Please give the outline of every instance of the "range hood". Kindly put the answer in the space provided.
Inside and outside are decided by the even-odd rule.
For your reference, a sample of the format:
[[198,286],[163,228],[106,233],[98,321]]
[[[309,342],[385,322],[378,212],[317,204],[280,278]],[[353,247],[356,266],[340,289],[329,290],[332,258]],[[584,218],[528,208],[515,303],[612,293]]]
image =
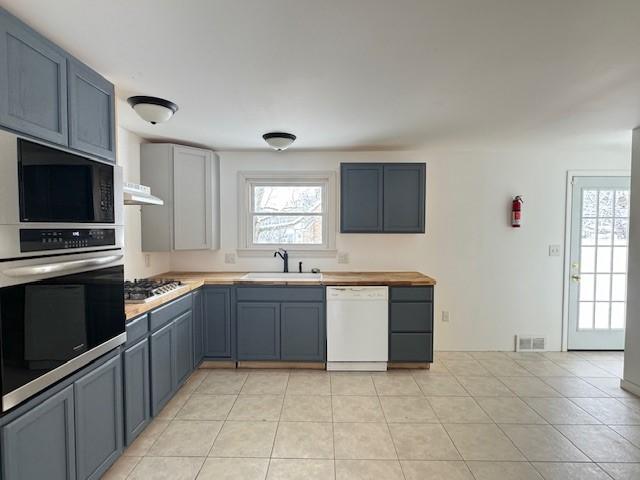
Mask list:
[[128,182],[124,182],[123,190],[124,196],[124,205],[164,205],[164,201],[161,199],[152,195],[150,188],[146,186]]

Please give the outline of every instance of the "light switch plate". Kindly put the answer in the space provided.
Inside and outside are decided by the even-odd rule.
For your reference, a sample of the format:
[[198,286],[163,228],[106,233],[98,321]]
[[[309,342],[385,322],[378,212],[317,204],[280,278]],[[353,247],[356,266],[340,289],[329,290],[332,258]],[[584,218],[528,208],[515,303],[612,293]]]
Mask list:
[[449,321],[450,323],[450,315],[449,311],[442,311],[442,322],[448,323]]
[[228,264],[235,264],[236,262],[236,257],[235,253],[226,253],[225,256],[225,263]]
[[556,256],[556,257],[561,255],[561,246],[559,245],[549,245],[549,256]]
[[341,264],[348,264],[349,262],[349,254],[346,252],[338,252],[338,263]]

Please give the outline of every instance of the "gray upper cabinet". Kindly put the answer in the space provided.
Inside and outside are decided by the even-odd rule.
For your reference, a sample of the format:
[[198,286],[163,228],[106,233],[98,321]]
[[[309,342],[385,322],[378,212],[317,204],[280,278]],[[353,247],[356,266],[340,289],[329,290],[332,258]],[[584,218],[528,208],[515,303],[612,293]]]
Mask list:
[[238,337],[237,354],[238,360],[280,360],[280,303],[257,302],[253,303],[245,302],[237,302],[237,333]]
[[69,147],[114,161],[115,161],[115,99],[114,86],[100,75],[75,59],[68,59],[68,94],[69,116]]
[[2,428],[2,463],[3,467],[2,478],[6,480],[32,480],[36,479],[59,480],[76,480],[73,386],[70,385],[34,408],[28,411]]
[[341,218],[341,233],[375,233],[382,232],[383,226],[383,169],[381,164],[352,164],[342,163],[341,168],[341,198],[340,202]]
[[121,364],[120,355],[116,357],[90,372],[75,382],[74,387],[75,405],[76,453],[77,475],[78,480],[93,479],[98,480],[122,453],[123,418]]
[[204,299],[204,357],[211,358],[229,359],[233,357],[232,347],[235,343],[234,334],[235,329],[231,295],[233,291],[229,288],[223,287],[205,287],[203,291]]
[[290,361],[324,361],[325,353],[326,336],[324,307],[323,303],[292,303],[281,303],[281,360]]
[[144,251],[199,250],[219,248],[219,159],[212,151],[170,144],[142,144],[141,149],[141,182],[150,187],[153,193],[164,200],[164,206],[142,206],[142,246]]
[[425,233],[426,163],[391,163],[387,164],[377,163],[342,163],[341,168],[341,233]]
[[423,162],[415,164],[392,164],[384,165],[384,206],[383,210],[384,224],[383,232],[394,233],[425,233],[425,184],[426,166]]
[[67,94],[67,56],[63,51],[4,10],[0,9],[0,124],[7,128],[51,142],[62,145],[68,145]]
[[138,343],[124,351],[123,356],[124,389],[125,429],[125,444],[129,446],[148,424],[151,415],[150,408],[149,350],[149,340],[145,338]]

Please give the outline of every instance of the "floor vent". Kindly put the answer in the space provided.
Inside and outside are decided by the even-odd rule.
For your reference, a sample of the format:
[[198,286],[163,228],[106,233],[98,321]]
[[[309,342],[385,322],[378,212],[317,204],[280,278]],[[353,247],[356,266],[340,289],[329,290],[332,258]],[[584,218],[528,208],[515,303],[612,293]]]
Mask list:
[[516,352],[531,352],[546,351],[546,339],[544,336],[526,335],[516,335]]

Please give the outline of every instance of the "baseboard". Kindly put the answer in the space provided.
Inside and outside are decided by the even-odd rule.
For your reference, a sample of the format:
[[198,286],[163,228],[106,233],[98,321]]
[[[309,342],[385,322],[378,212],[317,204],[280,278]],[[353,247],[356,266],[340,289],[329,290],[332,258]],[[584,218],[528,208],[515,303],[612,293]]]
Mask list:
[[424,362],[390,362],[386,365],[388,369],[430,369],[430,363]]
[[237,361],[237,368],[266,369],[302,369],[325,370],[325,362],[298,362],[276,361]]
[[620,384],[621,388],[635,395],[640,396],[640,385],[627,381],[623,379],[620,382]]
[[209,361],[205,360],[200,364],[199,368],[206,369],[236,369],[236,361]]

